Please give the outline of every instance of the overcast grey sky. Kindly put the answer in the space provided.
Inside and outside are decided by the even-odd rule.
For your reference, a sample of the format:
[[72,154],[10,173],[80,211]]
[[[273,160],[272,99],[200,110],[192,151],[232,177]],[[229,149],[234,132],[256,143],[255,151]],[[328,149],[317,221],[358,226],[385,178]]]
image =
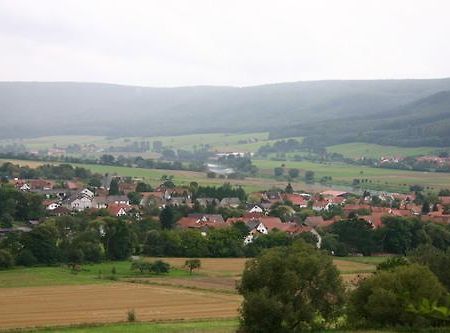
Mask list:
[[0,80],[43,81],[80,81],[103,82],[151,86],[214,85],[229,85],[242,86],[276,82],[330,79],[418,78],[450,77],[450,0],[291,0],[162,0],[156,1],[70,0],[0,0]]

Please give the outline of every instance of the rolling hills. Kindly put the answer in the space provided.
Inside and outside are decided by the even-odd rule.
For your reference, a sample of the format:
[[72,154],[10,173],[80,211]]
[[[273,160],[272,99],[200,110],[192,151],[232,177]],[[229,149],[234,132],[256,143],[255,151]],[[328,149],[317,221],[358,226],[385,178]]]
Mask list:
[[313,81],[275,84],[249,87],[207,87],[153,88],[94,83],[56,82],[0,82],[0,138],[32,137],[54,135],[152,136],[199,133],[270,131],[273,138],[292,136],[307,136],[306,142],[315,142],[322,145],[359,141],[408,146],[423,145],[440,146],[449,143],[450,113],[450,79],[422,80]]

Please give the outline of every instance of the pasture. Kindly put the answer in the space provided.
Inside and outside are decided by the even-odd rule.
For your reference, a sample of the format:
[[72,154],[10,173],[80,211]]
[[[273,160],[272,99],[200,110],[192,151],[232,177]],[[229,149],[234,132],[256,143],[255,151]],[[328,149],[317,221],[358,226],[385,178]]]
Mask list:
[[[125,323],[89,326],[75,327],[49,328],[36,331],[19,331],[22,332],[60,333],[149,333],[157,333],[161,332],[170,333],[235,333],[238,326],[238,320],[215,320],[211,321],[198,321],[162,323]],[[343,330],[327,330],[315,331],[318,333],[384,333],[411,332],[403,330],[388,330],[355,330],[351,331]],[[418,333],[450,333],[450,328],[444,328],[424,329],[416,329],[412,332]]]
[[261,175],[267,177],[272,177],[274,168],[279,167],[283,165],[287,168],[296,168],[303,172],[307,170],[314,171],[316,180],[326,176],[331,176],[333,184],[348,186],[352,184],[353,179],[367,179],[372,182],[364,185],[368,188],[380,190],[409,191],[409,185],[418,184],[430,189],[450,188],[450,178],[447,173],[424,172],[414,171],[398,170],[352,165],[341,163],[318,163],[306,161],[285,161],[263,160],[254,160],[253,162],[260,170]]
[[268,132],[258,132],[256,133],[248,133],[244,134],[236,133],[213,133],[171,136],[122,137],[118,138],[113,138],[101,136],[53,136],[23,139],[15,139],[1,140],[0,144],[21,143],[28,149],[33,150],[46,149],[51,148],[55,145],[61,147],[65,147],[72,144],[77,144],[82,145],[93,144],[100,148],[104,148],[112,146],[123,146],[135,141],[148,141],[151,143],[160,140],[165,147],[177,149],[191,149],[195,146],[199,147],[208,143],[212,150],[225,151],[233,150],[246,151],[252,151],[268,141]]
[[338,153],[350,158],[357,159],[364,157],[377,159],[381,157],[405,157],[435,154],[440,151],[450,151],[449,147],[440,148],[434,147],[408,147],[388,146],[384,146],[376,144],[360,143],[348,143],[346,144],[342,144],[326,147],[327,151],[331,153]]
[[[158,186],[161,182],[162,175],[170,175],[174,177],[174,182],[180,186],[187,186],[192,182],[196,182],[202,185],[219,186],[227,182],[233,185],[242,187],[248,192],[263,190],[274,187],[279,187],[283,188],[287,185],[287,181],[277,180],[271,178],[265,177],[260,178],[256,177],[248,177],[244,179],[232,179],[208,178],[205,172],[157,169],[148,169],[114,166],[110,166],[91,164],[77,164],[73,163],[72,165],[82,167],[90,170],[95,173],[105,174],[106,173],[129,177],[138,178],[154,186]],[[58,162],[43,162],[22,160],[0,159],[0,163],[11,162],[23,166],[36,167],[45,164],[61,164]],[[302,189],[308,191],[317,191],[328,187],[320,185],[314,185],[306,184],[302,181],[291,182],[295,189]]]

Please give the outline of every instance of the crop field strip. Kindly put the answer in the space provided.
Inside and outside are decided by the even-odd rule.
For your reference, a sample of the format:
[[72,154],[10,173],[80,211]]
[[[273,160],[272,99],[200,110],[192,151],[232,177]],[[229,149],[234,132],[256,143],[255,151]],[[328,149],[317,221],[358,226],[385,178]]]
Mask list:
[[63,286],[19,288],[0,288],[0,306],[1,310],[0,323],[0,329],[41,326],[117,322],[126,320],[128,310],[135,309],[137,315],[141,321],[187,320],[210,318],[232,318],[237,316],[237,312],[241,299],[238,295],[231,295],[159,286],[127,283],[114,283],[105,285]]

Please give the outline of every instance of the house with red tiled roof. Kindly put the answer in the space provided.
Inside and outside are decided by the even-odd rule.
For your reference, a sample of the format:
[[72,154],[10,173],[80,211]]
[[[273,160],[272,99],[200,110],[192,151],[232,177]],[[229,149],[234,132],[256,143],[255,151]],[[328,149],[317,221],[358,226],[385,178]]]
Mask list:
[[48,190],[53,189],[54,185],[54,182],[52,181],[41,179],[32,179],[27,182],[32,190],[36,190],[34,189],[41,190]]
[[262,214],[264,213],[264,209],[258,205],[253,205],[248,211],[248,213],[258,213]]
[[333,219],[329,220],[324,220],[322,216],[307,216],[304,222],[307,226],[314,228],[326,228],[336,222],[337,221]]
[[329,190],[319,193],[324,197],[342,197],[346,198],[350,193],[349,192],[334,190]]
[[386,216],[386,214],[382,212],[381,213],[379,212],[376,213],[374,212],[373,211],[371,215],[363,216],[359,216],[359,218],[371,224],[373,228],[377,228],[382,227],[383,223],[382,222],[382,217],[385,216]]
[[284,194],[283,198],[284,200],[292,202],[293,205],[301,208],[305,208],[308,206],[308,202],[304,197],[299,194]]
[[408,209],[391,209],[390,214],[390,215],[394,216],[403,217],[411,217],[413,215],[411,211]]
[[327,200],[321,199],[323,200],[317,200],[313,202],[312,206],[312,210],[317,211],[315,212],[320,212],[328,209],[332,204]]
[[180,228],[185,229],[195,229],[206,230],[210,228],[224,228],[229,227],[229,224],[225,223],[221,215],[211,214],[191,214],[186,217],[182,217],[181,219],[177,221],[176,225]]
[[371,206],[367,204],[346,204],[343,208],[344,213],[347,217],[350,213],[355,212],[356,212],[364,210],[370,211],[371,210]]
[[72,191],[76,191],[82,188],[84,186],[78,182],[72,181],[66,181],[65,184],[65,188]]
[[126,216],[131,209],[132,207],[128,205],[122,204],[113,204],[115,203],[108,205],[107,210],[110,215],[113,216],[117,217]]
[[439,199],[442,205],[450,205],[450,196],[440,196]]

